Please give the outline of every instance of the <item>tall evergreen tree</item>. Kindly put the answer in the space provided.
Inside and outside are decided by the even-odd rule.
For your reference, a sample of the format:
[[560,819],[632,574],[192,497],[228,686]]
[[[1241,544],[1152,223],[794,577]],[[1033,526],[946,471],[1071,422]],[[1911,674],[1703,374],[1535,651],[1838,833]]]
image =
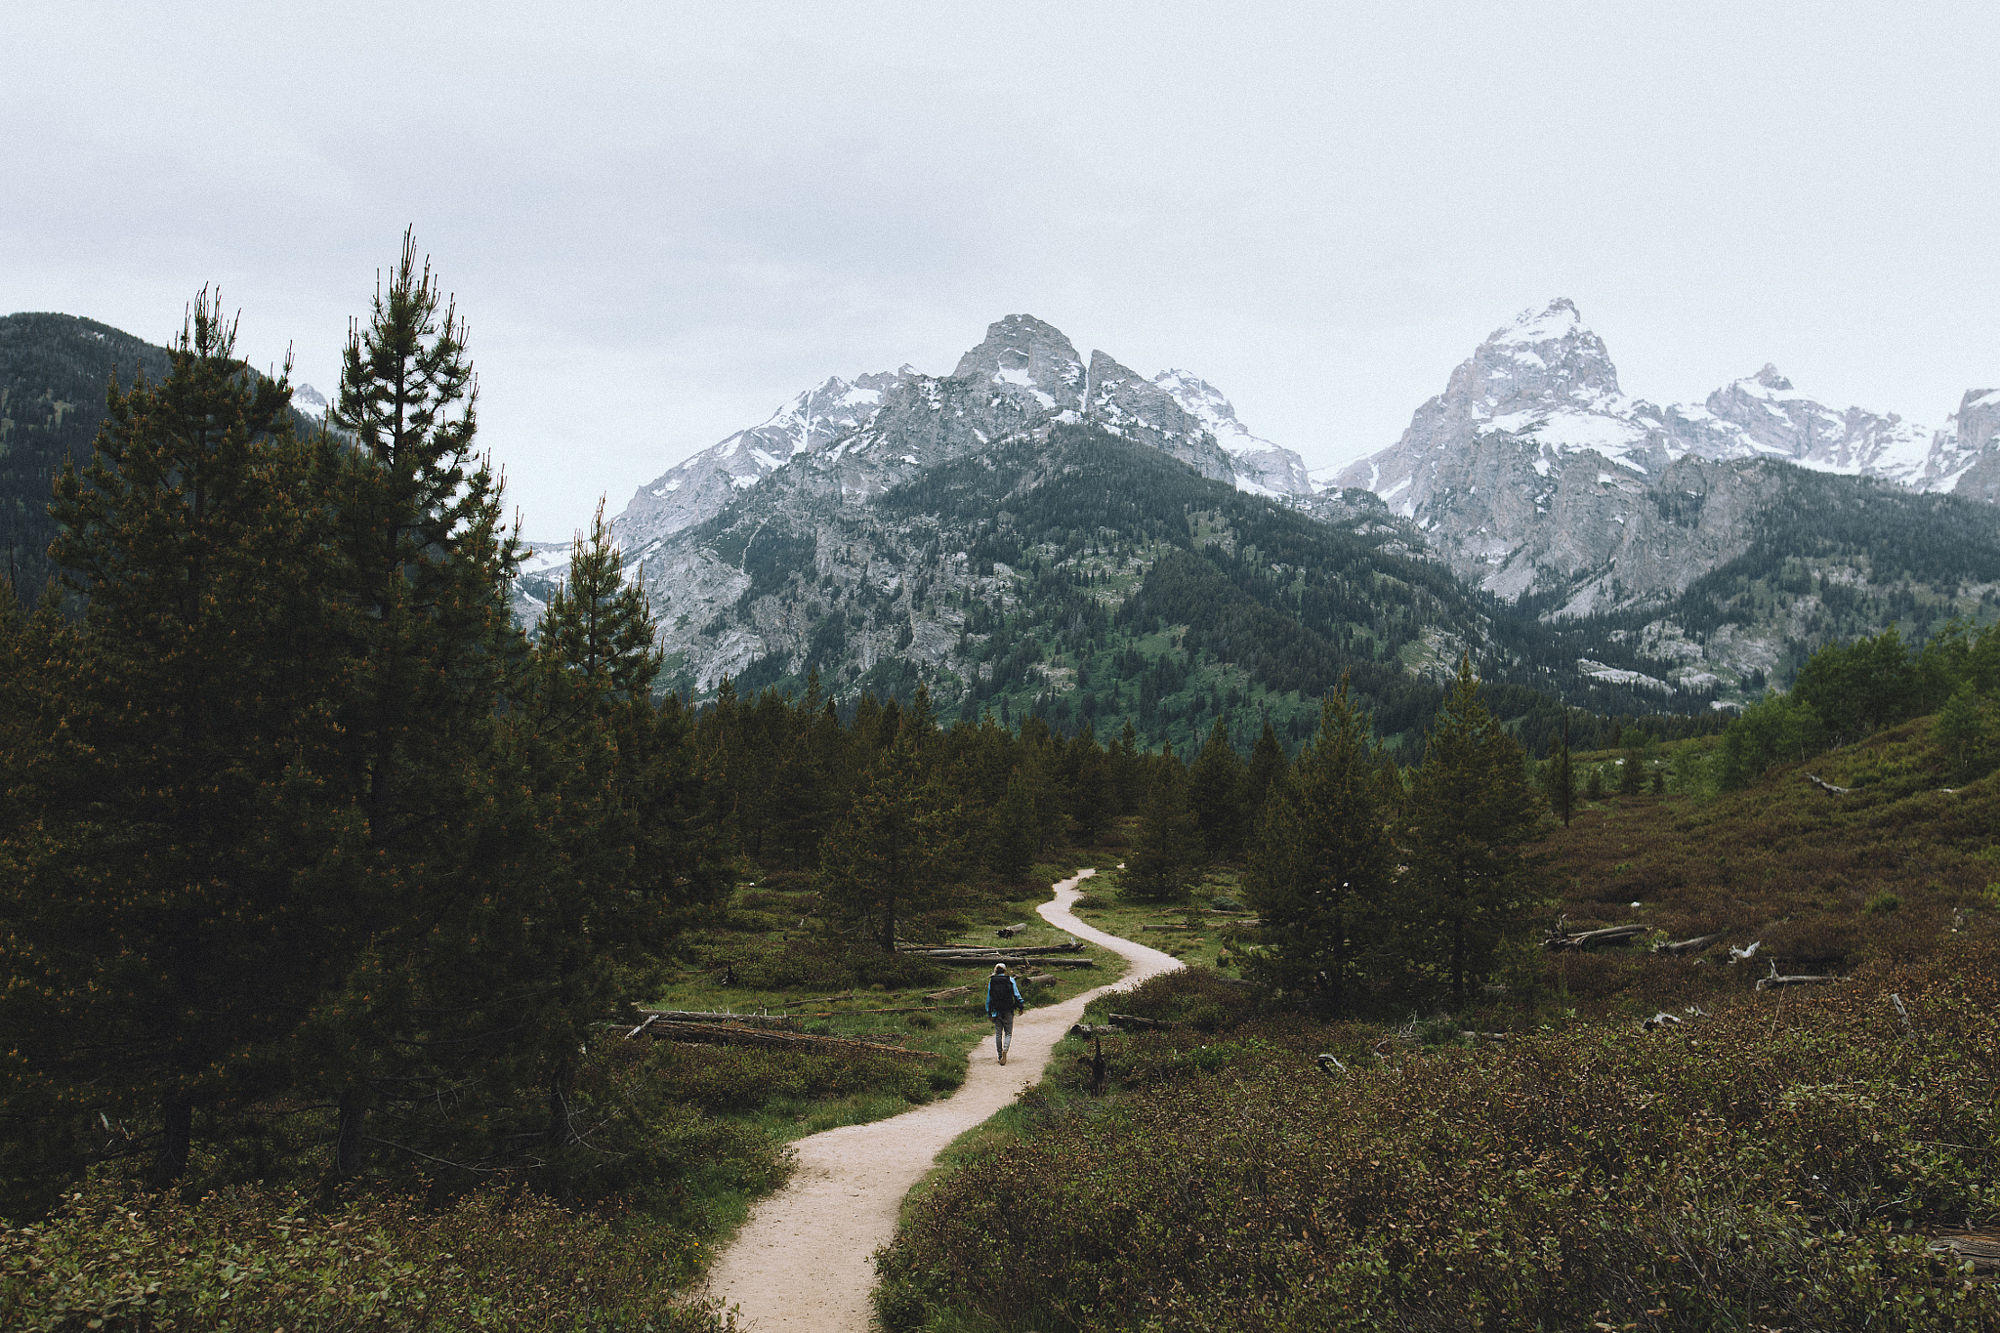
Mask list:
[[1154,767],[1154,776],[1121,881],[1121,892],[1142,901],[1170,901],[1184,898],[1201,869],[1203,849],[1199,823],[1190,797],[1187,773],[1169,745]]
[[875,758],[847,809],[828,834],[822,852],[822,891],[886,949],[894,949],[899,923],[928,904],[938,887],[956,877],[959,836],[957,804],[919,767],[914,744],[906,736]]
[[1267,716],[1246,768],[1244,801],[1247,826],[1254,829],[1260,820],[1267,799],[1273,787],[1288,771],[1288,762],[1284,748]]
[[1259,958],[1264,980],[1279,992],[1305,997],[1338,1013],[1353,1002],[1360,987],[1385,969],[1383,925],[1391,894],[1395,852],[1382,804],[1382,760],[1365,719],[1353,703],[1344,684],[1323,702],[1318,728],[1285,779],[1275,786],[1252,850],[1246,890],[1274,943]]
[[1210,861],[1228,861],[1240,858],[1247,838],[1245,799],[1246,774],[1244,764],[1231,742],[1225,720],[1218,715],[1189,772],[1190,795],[1199,824],[1206,854]]
[[1577,785],[1569,743],[1569,714],[1564,707],[1559,737],[1551,752],[1544,774],[1546,792],[1551,808],[1567,828],[1570,824],[1574,807]]
[[[347,991],[322,1014],[320,1067],[339,1103],[336,1171],[357,1170],[371,1088],[387,1075],[405,1106],[442,1072],[442,1059],[475,1057],[476,1042],[424,1039],[425,1014],[468,1015],[477,995],[446,995],[452,985],[478,992],[479,927],[467,905],[506,899],[508,862],[480,844],[502,813],[482,762],[495,746],[499,706],[522,669],[525,646],[508,613],[507,590],[518,547],[502,523],[501,483],[474,450],[477,393],[463,324],[407,232],[397,262],[375,295],[369,320],[351,329],[331,423],[349,442],[337,504],[358,675],[344,716],[347,786],[358,808],[368,852],[354,867],[345,892],[341,945],[353,962]],[[391,1051],[406,1067],[385,1068]],[[449,948],[462,954],[448,963],[439,954]]]
[[80,742],[59,768],[44,770],[44,814],[6,887],[6,931],[31,973],[9,973],[57,1004],[27,1059],[102,1115],[153,1125],[158,1175],[173,1180],[186,1168],[197,1112],[258,1095],[282,1075],[287,1043],[327,982],[325,864],[338,858],[341,824],[323,784],[339,734],[326,696],[343,671],[318,592],[327,578],[324,510],[305,499],[327,454],[289,438],[289,384],[254,375],[234,353],[235,332],[205,290],[194,305],[162,382],[112,390],[92,461],[59,475],[50,512],[60,529],[50,553],[82,612],[68,674],[45,681],[63,715],[56,724]]
[[1413,944],[1429,953],[1446,981],[1454,1004],[1463,1003],[1470,985],[1491,972],[1503,942],[1525,926],[1528,911],[1540,901],[1540,886],[1524,849],[1536,820],[1536,807],[1523,766],[1521,749],[1481,702],[1468,655],[1462,657],[1457,678],[1427,737],[1423,762],[1414,774],[1408,804],[1410,904]]

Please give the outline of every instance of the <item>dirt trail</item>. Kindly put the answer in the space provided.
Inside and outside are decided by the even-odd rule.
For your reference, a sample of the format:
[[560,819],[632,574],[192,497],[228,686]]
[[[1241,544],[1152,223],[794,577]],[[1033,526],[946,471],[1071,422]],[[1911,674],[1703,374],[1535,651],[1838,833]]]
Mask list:
[[709,1277],[709,1293],[740,1309],[739,1327],[750,1333],[866,1333],[872,1326],[873,1253],[891,1240],[902,1200],[949,1142],[1002,1109],[1041,1077],[1055,1046],[1091,999],[1182,965],[1168,954],[1096,930],[1075,918],[1069,909],[1079,895],[1078,883],[1095,872],[1086,870],[1054,886],[1054,898],[1037,909],[1049,923],[1127,959],[1132,967],[1118,981],[1047,1007],[1031,1008],[1017,1017],[1007,1066],[997,1064],[990,1037],[972,1054],[966,1081],[952,1096],[883,1121],[834,1129],[797,1141],[798,1167],[788,1185],[758,1204]]

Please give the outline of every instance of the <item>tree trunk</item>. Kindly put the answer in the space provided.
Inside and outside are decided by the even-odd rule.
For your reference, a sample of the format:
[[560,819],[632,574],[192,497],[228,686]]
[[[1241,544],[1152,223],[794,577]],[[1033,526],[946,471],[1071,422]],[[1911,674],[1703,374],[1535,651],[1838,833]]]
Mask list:
[[191,1148],[192,1126],[192,1103],[183,1093],[173,1092],[166,1097],[163,1104],[162,1142],[156,1160],[156,1175],[162,1184],[177,1182],[185,1173]]
[[342,1089],[337,1102],[334,1165],[335,1181],[351,1180],[360,1174],[363,1163],[362,1135],[367,1112],[360,1095],[352,1089]]

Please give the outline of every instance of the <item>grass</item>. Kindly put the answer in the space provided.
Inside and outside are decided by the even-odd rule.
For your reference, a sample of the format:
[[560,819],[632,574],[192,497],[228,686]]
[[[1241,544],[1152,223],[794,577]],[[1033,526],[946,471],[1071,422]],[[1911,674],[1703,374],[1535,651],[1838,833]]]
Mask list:
[[[1079,919],[1099,929],[1156,948],[1190,965],[1209,966],[1228,972],[1231,943],[1253,941],[1256,927],[1241,924],[1255,916],[1243,904],[1239,872],[1229,867],[1211,870],[1183,904],[1144,903],[1121,896],[1118,862],[1114,860],[1099,866],[1097,875],[1083,884],[1084,895],[1074,910]],[[1235,905],[1218,911],[1218,901]]]

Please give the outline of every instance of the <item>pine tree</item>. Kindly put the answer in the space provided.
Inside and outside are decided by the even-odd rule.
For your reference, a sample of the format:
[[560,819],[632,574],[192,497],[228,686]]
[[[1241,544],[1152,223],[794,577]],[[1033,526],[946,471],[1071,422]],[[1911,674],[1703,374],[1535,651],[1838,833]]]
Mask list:
[[1190,771],[1190,795],[1197,817],[1207,858],[1213,862],[1236,860],[1241,856],[1246,839],[1244,789],[1246,780],[1245,766],[1230,740],[1225,720],[1218,716]]
[[1288,770],[1288,761],[1283,747],[1267,715],[1246,769],[1244,805],[1247,827],[1255,828],[1260,820],[1267,799],[1274,785],[1281,780]]
[[914,746],[907,738],[875,757],[847,810],[829,832],[822,851],[822,893],[886,949],[893,950],[899,924],[927,904],[937,889],[956,876],[960,812],[947,793],[920,770]]
[[1446,980],[1454,1003],[1462,1005],[1471,983],[1491,973],[1502,944],[1525,926],[1527,913],[1540,899],[1540,888],[1524,850],[1537,818],[1519,746],[1482,704],[1467,655],[1428,736],[1422,765],[1415,772],[1408,803],[1410,910],[1406,923],[1412,945],[1428,954]]
[[1121,892],[1141,901],[1170,901],[1184,899],[1201,866],[1203,849],[1199,823],[1190,797],[1187,773],[1169,745],[1158,761],[1121,882]]
[[1545,786],[1551,808],[1567,828],[1571,822],[1576,794],[1576,782],[1569,744],[1569,716],[1566,706],[1563,710],[1560,735],[1544,771]]
[[1274,942],[1259,958],[1264,980],[1278,992],[1305,997],[1338,1013],[1352,1003],[1362,986],[1385,971],[1383,920],[1392,892],[1393,845],[1381,801],[1383,760],[1372,738],[1366,718],[1353,706],[1345,681],[1336,694],[1324,699],[1318,729],[1284,780],[1275,785],[1251,853],[1246,891]]
[[255,375],[234,355],[235,331],[205,290],[195,303],[162,383],[111,391],[92,462],[59,475],[50,512],[60,529],[50,552],[82,614],[67,675],[47,682],[78,745],[45,792],[48,821],[25,848],[6,913],[15,942],[42,965],[41,983],[60,1008],[29,1059],[88,1101],[80,1109],[155,1124],[159,1178],[176,1179],[186,1167],[197,1112],[268,1091],[283,1074],[285,1046],[328,982],[325,865],[338,858],[342,824],[324,786],[338,734],[328,696],[343,674],[321,592],[327,579],[325,509],[311,498],[329,454],[288,436],[290,385]]
[[359,668],[344,714],[347,788],[355,802],[367,848],[344,888],[340,946],[352,960],[347,988],[320,1016],[317,1067],[338,1103],[337,1174],[359,1170],[363,1126],[375,1086],[393,1087],[402,1105],[415,1108],[452,1060],[493,1060],[463,1033],[447,1038],[433,1021],[476,1026],[480,1013],[498,1001],[478,974],[485,916],[508,911],[514,856],[496,852],[497,821],[520,817],[489,767],[502,700],[521,675],[526,648],[506,603],[518,548],[502,522],[501,484],[474,450],[477,393],[461,320],[406,232],[398,261],[375,294],[369,320],[351,329],[330,424],[347,438],[337,503],[345,595],[354,611],[350,655]]

